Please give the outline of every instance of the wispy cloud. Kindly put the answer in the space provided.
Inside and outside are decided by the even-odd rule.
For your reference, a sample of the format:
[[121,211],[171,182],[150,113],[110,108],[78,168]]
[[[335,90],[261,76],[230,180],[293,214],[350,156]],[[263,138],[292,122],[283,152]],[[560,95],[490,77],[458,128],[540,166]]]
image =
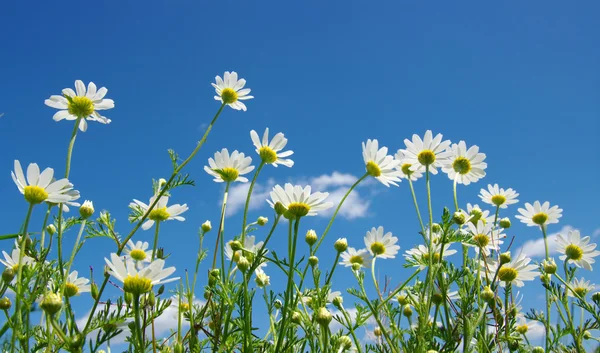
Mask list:
[[[241,183],[235,184],[230,188],[227,203],[227,216],[231,216],[244,209],[250,184],[249,182],[247,183]],[[266,200],[270,197],[270,193],[275,183],[274,179],[269,179],[266,184],[262,184],[256,183],[254,187],[252,196],[250,200],[249,210],[256,210],[268,206]]]
[[[538,239],[528,241],[524,243],[522,247],[517,250],[514,254],[524,253],[529,257],[540,257],[545,256],[545,247],[544,240],[541,234]],[[549,254],[552,255],[557,252],[557,247],[556,238],[558,234],[566,234],[570,231],[575,230],[571,225],[566,225],[558,232],[547,235]]]

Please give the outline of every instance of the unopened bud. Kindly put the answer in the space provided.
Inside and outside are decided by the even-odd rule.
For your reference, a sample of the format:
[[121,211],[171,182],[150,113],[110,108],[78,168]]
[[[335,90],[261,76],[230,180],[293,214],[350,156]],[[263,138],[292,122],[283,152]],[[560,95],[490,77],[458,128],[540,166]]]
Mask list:
[[93,215],[95,210],[94,209],[92,201],[86,200],[79,209],[80,214],[81,218],[86,219],[87,219]]
[[528,325],[524,324],[525,325],[519,325],[516,327],[516,331],[520,334],[523,335],[527,333],[528,329]]
[[178,342],[176,344],[175,342],[173,349],[174,347],[174,353],[183,353],[184,351],[184,349],[182,343]]
[[274,208],[275,212],[279,215],[283,215],[287,210],[284,205],[280,202],[276,202],[278,203],[275,203]]
[[518,350],[519,346],[519,341],[517,340],[509,340],[508,345],[509,350],[514,351]]
[[9,298],[8,297],[4,297],[0,299],[0,310],[6,310],[10,309],[12,304]]
[[506,251],[508,252],[501,253],[500,256],[500,263],[501,265],[509,263],[511,260],[511,255],[510,251]]
[[232,250],[234,251],[238,251],[242,249],[243,249],[243,247],[240,241],[234,240],[235,241],[231,241],[228,243]]
[[433,223],[431,228],[434,233],[438,233],[441,232],[442,229],[440,225],[436,223]]
[[347,239],[345,238],[339,238],[334,244],[334,248],[336,251],[341,253],[342,252],[346,251],[348,247]]
[[443,299],[443,295],[440,293],[434,293],[431,298],[432,303],[436,305],[440,305],[442,303]]
[[438,353],[438,351],[434,350],[428,350],[427,353]]
[[47,314],[51,315],[51,316],[55,314],[62,308],[63,304],[62,298],[57,294],[55,293],[48,293],[44,298],[41,303],[40,305],[41,307]]
[[403,309],[403,312],[404,316],[409,317],[411,317],[413,312],[412,311],[411,307],[409,306],[411,305],[405,305]]
[[353,271],[359,271],[361,269],[362,265],[358,263],[353,263],[351,267]]
[[98,300],[99,295],[99,291],[98,287],[96,283],[92,283],[91,288],[91,295],[94,300]]
[[338,340],[339,346],[342,351],[349,350],[352,346],[352,341],[350,337],[346,336],[340,336]]
[[208,220],[201,225],[202,232],[203,231],[205,233],[209,232],[212,228],[211,222]]
[[323,326],[328,326],[329,324],[332,320],[332,314],[324,307],[320,307],[322,308],[319,308],[316,314],[316,319],[315,317],[316,322]]
[[2,278],[5,283],[11,283],[15,276],[15,272],[12,268],[8,268],[8,267],[3,271],[2,276]]
[[258,218],[257,223],[258,225],[263,226],[267,224],[268,222],[268,218],[264,217],[263,218],[262,216]]
[[542,283],[548,285],[551,281],[551,276],[547,274],[543,274],[539,276]]
[[373,333],[376,337],[380,337],[382,335],[382,331],[380,327],[375,327],[373,331]]
[[158,182],[159,188],[160,188],[164,187],[167,183],[166,179],[162,178],[160,178]]
[[453,214],[453,218],[452,218],[455,224],[461,225],[465,224],[466,220],[464,213],[458,211]]
[[56,232],[56,227],[52,224],[51,224],[46,227],[46,230],[50,236],[54,235]]
[[507,217],[503,218],[499,221],[499,226],[505,229],[507,229],[511,227],[511,222],[509,218]]
[[210,277],[216,277],[216,278],[220,277],[220,269],[216,268],[215,268],[211,270],[209,274]]
[[341,310],[341,309],[343,302],[343,297],[341,296],[335,296],[337,297],[333,298],[332,302],[335,307]]
[[281,310],[282,304],[281,300],[278,299],[274,301],[274,305],[275,309],[279,310],[280,308]]
[[310,246],[314,245],[318,240],[318,239],[317,235],[315,231],[311,229],[312,230],[307,231],[305,238],[306,243]]
[[317,265],[319,262],[319,261],[318,257],[313,255],[314,256],[310,256],[308,260],[309,264],[313,267]]
[[557,270],[557,266],[553,258],[548,260],[543,260],[542,263],[542,267],[545,273],[548,274],[555,274]]
[[299,312],[295,311],[292,313],[291,320],[294,324],[300,324],[301,320],[301,314]]
[[131,305],[133,301],[133,294],[126,292],[124,295],[124,299],[126,303],[126,304]]
[[597,292],[593,293],[591,297],[592,299],[596,304],[596,305],[600,305],[600,292]]
[[495,296],[495,294],[491,289],[489,286],[485,286],[482,292],[481,293],[481,298],[485,301],[489,303],[490,301],[494,300]]
[[396,296],[396,300],[398,301],[399,305],[403,306],[407,304],[408,303],[407,296],[402,294],[400,294]]
[[592,335],[590,331],[588,330],[587,330],[583,332],[583,338],[586,340],[588,340],[592,338]]
[[153,307],[154,306],[156,301],[155,298],[154,292],[150,292],[147,296],[147,300],[149,305]]
[[244,256],[240,256],[240,257],[237,263],[237,267],[243,272],[245,272],[250,266],[251,265],[248,259]]
[[532,353],[544,353],[544,348],[540,346],[537,346],[532,349]]

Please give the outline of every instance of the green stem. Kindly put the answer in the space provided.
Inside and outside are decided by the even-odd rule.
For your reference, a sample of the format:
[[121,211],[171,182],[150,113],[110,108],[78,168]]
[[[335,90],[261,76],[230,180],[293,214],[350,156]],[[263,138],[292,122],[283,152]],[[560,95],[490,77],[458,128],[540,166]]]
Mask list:
[[418,218],[421,228],[423,236],[425,237],[425,229],[423,221],[421,216],[420,211],[418,204],[414,187],[410,178],[411,177],[407,177],[409,184],[414,204]]
[[142,329],[140,319],[141,314],[140,313],[140,295],[138,294],[134,294],[134,312],[136,329],[136,333],[138,341],[138,351],[140,352],[144,352],[144,341],[142,335]]
[[[550,295],[549,290],[545,288],[546,310],[545,334],[545,349],[548,353],[550,348],[551,343],[550,338],[550,314],[551,308]],[[546,229],[547,228],[544,225],[540,226],[542,231],[543,235],[545,250],[545,257],[546,261],[549,261],[549,250]]]
[[40,249],[42,251],[44,250],[45,238],[46,228],[48,219],[51,211],[52,205],[48,205],[48,208],[44,219],[42,228],[41,232]]
[[[67,266],[65,274],[65,278],[68,277],[70,269],[74,260],[82,235],[83,232],[85,228],[86,222],[84,219],[80,227],[76,241],[73,248],[69,262]],[[66,284],[66,280],[65,282],[63,282],[61,293],[64,293],[64,289]]]
[[231,183],[227,181],[226,186],[224,193],[221,211],[221,215],[219,225],[216,241],[214,255],[213,259],[212,268],[215,268],[217,259],[217,254],[220,249],[221,261],[221,277],[224,282],[226,275],[224,272],[224,241],[223,237],[224,225],[224,221],[226,209],[229,188]]
[[79,124],[82,118],[77,118],[74,125],[67,152],[66,163],[65,178],[68,178],[70,173],[70,168],[71,164],[72,154],[76,138]]
[[159,235],[160,221],[157,221],[156,223],[156,227],[154,236],[153,249],[151,259],[151,261],[154,261],[156,257],[158,244]]
[[341,253],[336,251],[336,256],[332,266],[332,268],[327,277],[324,285],[327,286],[330,282],[337,265]]
[[242,232],[241,243],[245,244],[246,229],[247,219],[247,215],[249,207],[251,196],[256,182],[259,174],[265,164],[264,160],[262,160],[255,173],[251,183],[249,187],[248,193],[245,204],[243,216]]
[[457,187],[458,173],[454,179],[453,186],[454,203],[455,207],[455,208],[457,212],[459,211],[459,207],[457,195]]

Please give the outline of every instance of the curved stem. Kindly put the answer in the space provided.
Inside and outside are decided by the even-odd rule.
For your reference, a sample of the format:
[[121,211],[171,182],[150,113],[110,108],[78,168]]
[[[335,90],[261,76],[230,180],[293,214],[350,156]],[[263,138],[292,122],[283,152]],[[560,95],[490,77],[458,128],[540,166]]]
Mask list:
[[162,222],[158,221],[156,223],[156,227],[154,236],[153,249],[151,258],[151,262],[155,260],[157,251],[159,234],[160,223]]
[[247,215],[251,197],[252,195],[253,189],[257,180],[259,174],[266,162],[262,161],[261,162],[256,171],[253,178],[249,188],[245,204],[243,216],[242,232],[241,243],[245,244],[246,229],[247,219]]
[[213,259],[212,268],[215,268],[217,259],[218,250],[220,250],[221,260],[221,277],[224,282],[226,275],[224,272],[224,241],[223,237],[224,225],[224,221],[226,209],[229,188],[230,186],[230,182],[227,182],[223,197],[223,200],[221,210],[221,214],[217,236],[216,241],[214,255]]
[[138,341],[138,350],[141,352],[145,351],[144,350],[144,341],[142,335],[142,329],[140,319],[141,314],[140,311],[140,298],[139,294],[135,294],[134,297],[134,313],[135,319],[136,333]]
[[48,219],[51,211],[52,205],[48,205],[48,208],[44,219],[42,228],[41,232],[40,249],[42,251],[44,250],[45,238],[46,228]]
[[84,219],[80,227],[77,238],[72,251],[71,256],[66,268],[65,277],[65,281],[63,281],[62,286],[61,293],[64,293],[64,289],[66,285],[66,279],[69,275],[69,272],[75,257],[83,231],[84,231],[86,223],[86,219],[85,221]]
[[414,192],[414,187],[410,178],[409,176],[407,179],[409,183],[410,188],[413,200],[413,201],[421,228],[423,236],[425,237],[425,229],[423,221],[421,216],[420,211],[417,200],[415,190]]

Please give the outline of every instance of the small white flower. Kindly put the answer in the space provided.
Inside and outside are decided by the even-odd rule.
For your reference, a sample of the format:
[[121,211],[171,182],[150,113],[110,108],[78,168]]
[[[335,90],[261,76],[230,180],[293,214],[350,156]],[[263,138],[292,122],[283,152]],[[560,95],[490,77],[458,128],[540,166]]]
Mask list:
[[414,134],[411,141],[407,139],[403,140],[407,148],[403,152],[405,157],[404,162],[405,163],[411,164],[410,170],[424,172],[427,166],[432,174],[437,174],[437,168],[441,168],[445,159],[449,157],[453,152],[448,150],[451,144],[449,140],[442,141],[442,134],[437,134],[434,138],[431,130],[427,130],[422,140],[418,135]]
[[[241,250],[234,251],[231,246],[229,242],[225,244],[225,248],[224,251],[227,258],[231,261],[237,262],[237,261],[241,255],[248,257],[251,253],[251,257],[256,256],[261,248],[264,242],[262,241],[255,243],[255,236],[247,235],[245,238],[243,246],[244,252]],[[260,268],[267,266],[267,262],[263,262],[257,267]]]
[[286,145],[288,140],[285,138],[283,133],[276,134],[270,142],[268,141],[269,129],[266,128],[261,141],[256,131],[252,130],[250,134],[257,153],[265,163],[270,164],[276,167],[280,164],[291,168],[295,163],[290,159],[284,159],[290,156],[294,153],[292,150],[281,152]]
[[468,185],[473,182],[473,183],[484,177],[486,174],[484,170],[487,168],[487,163],[483,162],[486,158],[485,154],[479,152],[479,147],[475,145],[467,149],[465,141],[461,141],[457,144],[453,144],[451,148],[451,153],[448,159],[444,160],[442,168],[443,172],[447,173],[449,178],[460,184]]
[[68,276],[65,284],[65,288],[64,292],[65,296],[70,297],[86,292],[91,292],[91,287],[89,279],[81,277],[78,277],[78,271],[72,271]]
[[[147,219],[142,225],[142,230],[147,230],[153,226],[155,222],[160,222],[170,220],[184,221],[186,218],[179,216],[190,208],[186,204],[181,205],[179,204],[175,204],[168,207],[167,206],[170,197],[162,196],[149,214]],[[142,214],[146,214],[149,208],[154,202],[157,196],[156,195],[150,198],[149,204],[146,204],[138,200],[134,199],[132,203],[128,206],[133,209],[139,208],[139,210]]]
[[125,254],[131,259],[135,261],[144,262],[151,262],[152,255],[152,251],[147,249],[150,247],[148,242],[137,241],[135,244],[132,240],[129,240],[125,249],[124,250]]
[[246,81],[245,79],[238,79],[238,75],[234,70],[232,73],[225,71],[223,79],[219,76],[215,76],[216,84],[212,83],[218,96],[214,96],[214,99],[228,105],[233,109],[247,111],[246,105],[240,101],[254,98],[255,97],[248,95],[252,90],[248,88],[244,88]]
[[398,170],[402,172],[401,175],[402,178],[409,179],[409,177],[411,181],[416,181],[424,175],[418,170],[414,171],[410,169],[412,165],[408,160],[403,150],[399,149],[396,154],[395,158],[399,163]]
[[[411,262],[414,266],[418,267],[422,270],[428,266],[430,262],[429,257],[430,255],[428,246],[421,244],[416,247],[405,252],[404,256],[408,262]],[[443,253],[442,252],[442,245],[438,243],[434,243],[433,248],[434,264],[435,264],[440,262],[440,254],[444,258],[451,255],[455,254],[457,251],[453,249],[449,249],[450,245],[445,245]]]
[[370,268],[372,260],[372,256],[368,249],[363,249],[357,250],[353,247],[349,247],[346,251],[341,254],[342,261],[338,263],[347,267],[352,267],[353,264],[358,264],[365,268]]
[[477,224],[480,220],[487,224],[493,224],[495,219],[495,215],[491,215],[489,210],[482,210],[478,204],[473,204],[467,203],[467,211],[461,210],[461,211],[465,216],[467,220],[473,224]]
[[520,215],[515,216],[528,226],[543,226],[560,222],[558,221],[562,216],[562,210],[557,205],[550,207],[550,202],[544,202],[542,205],[539,201],[535,201],[533,205],[529,203],[525,203],[525,209],[521,208],[517,209]]
[[[7,267],[12,269],[16,272],[18,268],[20,253],[20,249],[17,247],[13,249],[10,255],[5,251],[2,251],[5,260],[0,259],[0,263],[1,263]],[[26,255],[25,254],[22,261],[22,265],[30,265],[34,263],[34,259]]]
[[372,140],[368,139],[366,143],[362,142],[362,149],[363,159],[366,166],[366,170],[368,174],[374,177],[384,185],[388,187],[391,185],[399,186],[395,183],[401,181],[402,172],[396,168],[400,165],[399,161],[395,160],[393,156],[387,154],[389,148],[385,147],[379,148],[378,140]]
[[576,297],[578,296],[584,299],[587,294],[595,289],[595,285],[590,282],[592,281],[585,281],[585,277],[580,279],[575,278],[570,284],[570,286],[573,291],[569,290],[567,291],[567,295],[571,297]]
[[87,120],[99,122],[105,124],[109,124],[111,120],[99,114],[98,111],[110,109],[114,108],[114,101],[111,99],[103,99],[108,91],[104,86],[98,90],[96,86],[93,82],[88,83],[87,91],[84,83],[80,80],[76,80],[75,83],[76,92],[69,88],[62,89],[62,95],[53,95],[48,99],[44,101],[46,105],[60,110],[53,116],[54,121],[67,120],[74,120],[81,118],[79,125],[79,129],[84,133],[87,129]]
[[529,281],[533,280],[539,275],[538,266],[530,263],[531,259],[522,254],[520,254],[508,263],[502,265],[497,261],[489,257],[486,261],[479,261],[482,267],[481,276],[485,279],[487,271],[487,275],[492,274],[492,275],[498,271],[497,281],[498,279],[500,282],[500,286],[505,287],[507,282],[520,287],[524,286],[524,281]]
[[590,243],[590,237],[586,236],[582,238],[579,231],[574,230],[568,232],[567,236],[565,236],[558,234],[556,238],[557,245],[557,251],[562,254],[559,258],[564,261],[575,264],[577,267],[584,268],[591,271],[592,269],[592,265],[595,261],[594,257],[600,256],[600,251],[594,249],[598,246],[594,243]]
[[81,207],[80,203],[76,202],[74,202],[80,198],[80,192],[76,190],[71,189],[64,193],[70,197],[70,200],[65,202],[61,204],[62,210],[65,213],[70,211],[70,210],[69,206],[76,207]]
[[514,204],[518,202],[517,197],[520,195],[511,188],[507,189],[499,188],[498,184],[493,185],[489,184],[487,189],[489,190],[481,189],[479,197],[480,197],[482,201],[488,204],[497,206],[501,208],[506,209],[508,205]]
[[318,211],[322,211],[332,207],[334,205],[330,202],[323,202],[330,195],[327,192],[323,193],[319,192],[311,193],[311,187],[307,186],[303,188],[298,185],[293,185],[289,183],[286,183],[284,188],[277,184],[270,193],[271,200],[267,200],[271,207],[275,208],[275,204],[280,203],[282,204],[290,215],[295,217],[310,216],[316,216]]
[[499,251],[501,244],[504,244],[502,239],[506,237],[506,235],[501,233],[500,231],[494,228],[492,223],[479,220],[476,226],[471,223],[467,224],[472,236],[471,240],[476,244],[468,243],[463,244],[474,248],[478,254],[481,249],[486,257],[490,255],[492,251]]
[[167,278],[176,271],[175,267],[164,268],[165,261],[161,259],[157,259],[139,270],[136,267],[134,261],[129,260],[125,260],[112,252],[110,261],[105,257],[105,261],[109,268],[109,273],[124,284],[124,291],[139,295],[150,291],[153,285],[164,284],[178,280],[179,277]]
[[263,269],[259,267],[255,271],[256,278],[255,280],[257,284],[260,288],[264,288],[270,284],[270,277],[265,273]]
[[54,169],[48,168],[41,172],[37,164],[33,163],[29,164],[27,171],[27,180],[26,180],[19,160],[14,160],[14,170],[11,175],[20,192],[22,193],[27,201],[34,204],[38,204],[45,201],[58,204],[71,201],[73,196],[67,192],[73,189],[73,185],[65,178],[53,182]]
[[375,257],[386,258],[395,258],[395,256],[398,252],[401,246],[395,245],[399,239],[393,236],[391,232],[389,232],[384,235],[384,228],[381,226],[377,228],[373,227],[371,230],[366,233],[364,240],[366,248],[370,250],[371,254]]
[[252,161],[252,157],[245,157],[244,153],[241,153],[236,150],[229,154],[228,150],[225,148],[219,152],[215,152],[214,158],[209,158],[208,162],[210,166],[205,166],[204,169],[210,175],[215,177],[214,182],[233,182],[237,181],[242,182],[248,182],[247,178],[241,176],[252,171],[255,167],[250,165]]

